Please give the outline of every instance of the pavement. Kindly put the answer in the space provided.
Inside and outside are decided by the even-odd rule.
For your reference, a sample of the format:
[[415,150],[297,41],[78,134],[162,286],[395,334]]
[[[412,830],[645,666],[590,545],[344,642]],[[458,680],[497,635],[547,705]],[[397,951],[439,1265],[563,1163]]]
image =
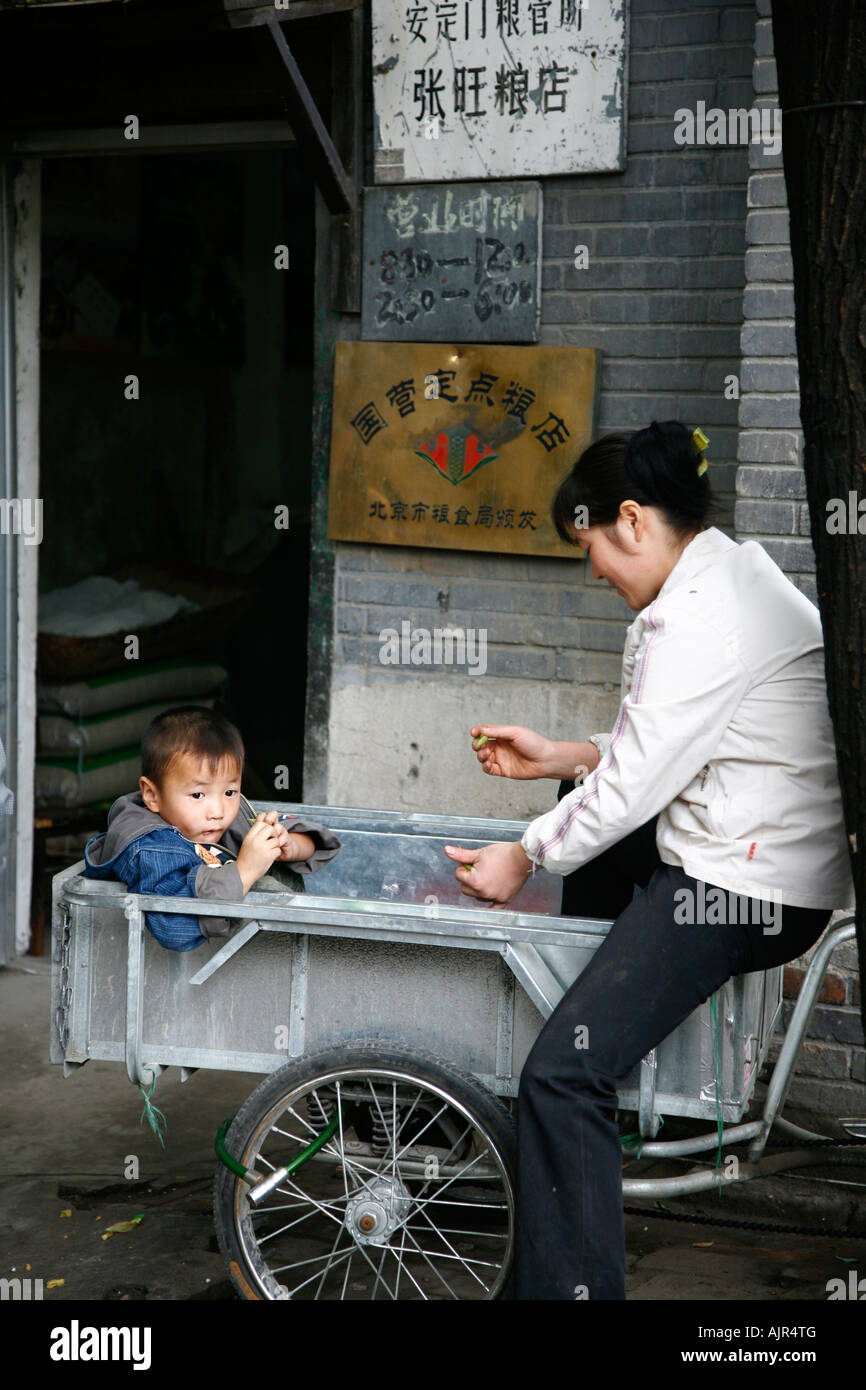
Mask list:
[[[200,1071],[184,1084],[175,1068],[160,1076],[154,1100],[168,1120],[165,1150],[141,1119],[142,1101],[120,1064],[91,1061],[65,1079],[62,1067],[48,1063],[49,960],[24,956],[0,970],[0,1055],[3,1059],[0,1171],[0,1278],[43,1279],[46,1300],[234,1301],[236,1297],[215,1240],[211,1203],[214,1132],[260,1082],[260,1075]],[[672,1220],[651,1206],[626,1216],[628,1300],[827,1301],[827,1282],[856,1269],[866,1274],[866,1151],[861,1165],[843,1168],[819,1168],[727,1187],[723,1193],[665,1200],[664,1209],[684,1219]],[[822,1234],[789,1234],[748,1229],[750,1221],[807,1227]],[[643,1162],[626,1170],[642,1176],[682,1171],[682,1165]],[[127,1230],[109,1234],[109,1227],[143,1218]]]

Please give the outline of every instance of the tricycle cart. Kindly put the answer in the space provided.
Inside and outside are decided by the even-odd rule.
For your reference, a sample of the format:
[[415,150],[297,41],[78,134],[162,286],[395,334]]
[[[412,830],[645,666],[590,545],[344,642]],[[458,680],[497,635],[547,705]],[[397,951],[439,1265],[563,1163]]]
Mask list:
[[[234,937],[180,954],[163,949],[145,929],[146,910],[190,912],[190,899],[128,894],[123,884],[84,878],[81,862],[54,877],[51,1059],[68,1073],[91,1058],[125,1062],[130,1081],[146,1087],[168,1066],[179,1066],[184,1081],[199,1068],[260,1072],[266,1077],[217,1137],[215,1225],[234,1285],[246,1299],[494,1299],[506,1288],[512,1257],[514,1192],[514,1109],[521,1067],[546,1019],[606,935],[611,922],[558,916],[562,880],[542,872],[529,879],[518,912],[467,906],[442,846],[519,839],[525,826],[514,821],[258,802],[256,810],[290,810],[331,826],[344,842],[340,855],[311,881],[314,893],[253,891],[241,904],[198,901],[197,915],[238,916],[246,923]],[[777,1117],[831,952],[854,935],[853,916],[831,927],[815,951],[759,1116],[742,1123],[781,1008],[781,968],[734,978],[637,1066],[618,1091],[621,1109],[637,1112],[643,1155],[709,1155],[685,1176],[623,1181],[625,1197],[655,1199],[745,1180],[822,1158],[819,1147],[768,1157],[763,1152],[773,1123],[798,1139],[814,1138]],[[687,1116],[714,1122],[705,1135],[667,1143],[654,1140],[662,1116]],[[719,1163],[716,1151],[751,1140],[747,1161]]]

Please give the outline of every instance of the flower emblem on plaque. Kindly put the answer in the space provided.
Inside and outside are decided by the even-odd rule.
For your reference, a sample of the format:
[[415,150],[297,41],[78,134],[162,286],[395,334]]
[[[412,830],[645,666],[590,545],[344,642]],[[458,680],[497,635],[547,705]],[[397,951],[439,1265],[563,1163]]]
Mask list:
[[445,477],[455,486],[476,472],[483,465],[499,457],[492,447],[480,440],[477,433],[458,429],[438,432],[434,440],[414,452],[431,464],[441,476]]

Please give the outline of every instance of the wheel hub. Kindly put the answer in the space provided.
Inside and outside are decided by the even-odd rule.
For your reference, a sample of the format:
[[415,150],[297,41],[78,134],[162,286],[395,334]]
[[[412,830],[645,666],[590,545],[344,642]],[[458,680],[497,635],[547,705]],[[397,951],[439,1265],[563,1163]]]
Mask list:
[[400,1179],[380,1178],[368,1184],[352,1196],[347,1204],[345,1225],[354,1240],[360,1244],[386,1245],[392,1234],[409,1215],[411,1200]]

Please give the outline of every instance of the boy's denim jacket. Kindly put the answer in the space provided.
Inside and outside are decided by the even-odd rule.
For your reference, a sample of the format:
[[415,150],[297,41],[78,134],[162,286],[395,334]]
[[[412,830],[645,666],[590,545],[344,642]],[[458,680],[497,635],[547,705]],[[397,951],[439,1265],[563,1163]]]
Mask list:
[[[91,838],[85,848],[85,877],[121,880],[132,893],[241,901],[245,892],[235,859],[256,814],[244,796],[236,819],[216,844],[209,843],[203,848],[223,863],[207,864],[197,852],[195,844],[144,805],[140,791],[119,797],[109,812],[107,832]],[[151,912],[145,913],[147,927],[161,944],[172,950],[192,950],[210,938],[231,936],[241,928],[244,919]],[[341,847],[339,839],[323,825],[296,816],[286,828],[309,835],[317,846],[311,859],[288,864],[275,863],[270,874],[290,869],[302,874],[315,872],[334,857]],[[292,874],[289,890],[303,891],[303,882]],[[263,887],[277,886],[266,882],[270,875],[259,881]]]

